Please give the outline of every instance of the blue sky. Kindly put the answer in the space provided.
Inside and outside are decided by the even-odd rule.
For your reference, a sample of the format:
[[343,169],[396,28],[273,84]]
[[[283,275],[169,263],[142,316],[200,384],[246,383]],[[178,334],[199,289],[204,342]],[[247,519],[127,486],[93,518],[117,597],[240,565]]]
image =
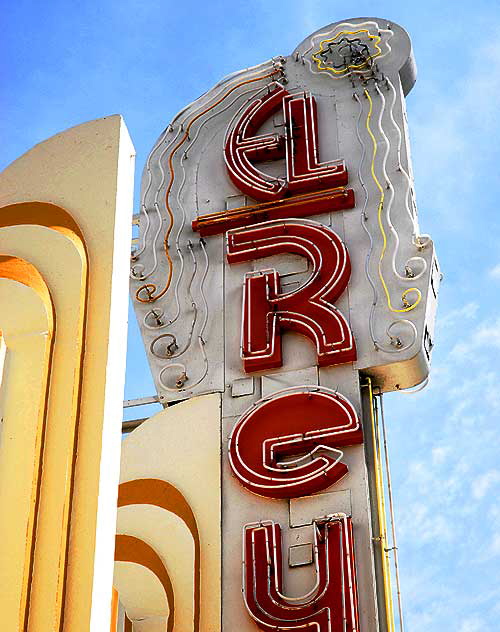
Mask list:
[[[500,32],[497,3],[481,1],[359,2],[354,6],[315,1],[174,3],[167,1],[35,2],[2,0],[3,27],[0,42],[1,137],[0,169],[36,143],[72,125],[116,112],[124,115],[137,151],[136,208],[140,172],[153,142],[175,113],[226,74],[290,50],[310,32],[333,21],[361,15],[386,17],[403,25],[412,36],[419,73],[418,82],[407,100],[421,229],[434,237],[445,278],[441,290],[432,378],[429,387],[417,395],[396,394],[385,398],[392,459],[407,631],[495,632],[500,626],[500,441],[497,429],[500,419],[500,388],[498,372],[500,349],[500,265],[498,205],[500,186],[498,174],[500,125],[497,113],[500,100]],[[131,330],[126,396],[133,397],[154,393],[136,329]]]

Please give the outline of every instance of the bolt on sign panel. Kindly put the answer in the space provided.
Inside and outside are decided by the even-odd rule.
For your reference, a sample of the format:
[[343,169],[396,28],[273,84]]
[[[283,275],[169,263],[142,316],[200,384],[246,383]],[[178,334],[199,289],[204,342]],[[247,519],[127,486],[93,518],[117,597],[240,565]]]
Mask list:
[[[391,630],[394,624],[386,554],[384,504],[372,394],[412,387],[427,379],[433,342],[439,271],[431,238],[419,230],[408,139],[405,98],[415,83],[415,65],[409,36],[399,25],[375,18],[359,18],[331,24],[308,36],[293,52],[230,75],[174,117],[152,148],[143,173],[138,236],[131,251],[131,294],[158,395],[166,409],[131,434],[124,442],[122,485],[137,485],[145,497],[119,508],[119,537],[135,537],[152,547],[182,505],[189,508],[191,532],[164,531],[160,548],[170,575],[168,587],[162,569],[144,545],[122,540],[115,578],[127,624],[137,630],[274,630],[313,629],[323,632]],[[163,485],[172,503],[154,516],[147,500],[149,487]],[[130,569],[139,557],[157,579]],[[202,489],[214,497],[208,506],[198,497]],[[213,551],[221,555],[219,570],[213,565]]]

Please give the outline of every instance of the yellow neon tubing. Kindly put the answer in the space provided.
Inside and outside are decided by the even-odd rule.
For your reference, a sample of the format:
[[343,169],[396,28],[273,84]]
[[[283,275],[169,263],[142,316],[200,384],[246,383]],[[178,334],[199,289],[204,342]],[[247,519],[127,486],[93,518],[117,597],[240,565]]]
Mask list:
[[367,33],[369,39],[376,40],[375,47],[377,51],[374,55],[370,55],[369,58],[373,59],[381,54],[381,50],[378,45],[381,40],[380,36],[371,35],[367,29],[361,29],[356,31],[342,31],[334,35],[334,38],[325,39],[320,42],[320,48],[316,53],[312,55],[312,59],[316,62],[319,70],[325,70],[335,74],[343,74],[350,69],[360,69],[366,66],[366,62],[358,65],[350,65],[344,70],[337,70],[323,65],[323,62],[316,56],[323,51],[323,44],[334,41],[339,36],[348,34],[352,35],[360,33]]
[[[370,121],[373,109],[373,102],[371,96],[365,88],[364,93],[369,102],[369,110],[366,121],[366,128],[373,142],[373,149],[371,165],[371,175],[380,193],[380,199],[378,207],[378,224],[383,237],[383,246],[378,266],[379,277],[385,293],[389,310],[396,313],[401,313],[408,312],[416,308],[422,299],[422,295],[419,289],[414,287],[406,289],[401,296],[404,308],[397,309],[392,306],[389,292],[384,278],[382,272],[382,263],[387,247],[387,237],[381,219],[385,196],[384,191],[375,173],[375,160],[377,152],[377,142],[370,127]],[[417,300],[410,305],[406,297],[411,292],[417,292]]]
[[380,442],[377,437],[376,426],[374,412],[374,400],[371,379],[367,377],[367,384],[369,392],[370,417],[373,448],[373,455],[375,478],[375,484],[377,500],[377,508],[379,532],[379,538],[384,589],[384,599],[386,614],[386,619],[388,632],[395,632],[395,626],[390,569],[390,560],[388,548],[385,505],[385,497],[383,485],[383,478],[381,462]]

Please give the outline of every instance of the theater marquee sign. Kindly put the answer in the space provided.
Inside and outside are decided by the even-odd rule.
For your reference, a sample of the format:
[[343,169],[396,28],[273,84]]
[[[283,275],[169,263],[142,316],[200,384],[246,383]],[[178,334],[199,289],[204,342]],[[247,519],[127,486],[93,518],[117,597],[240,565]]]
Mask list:
[[420,385],[428,376],[440,274],[431,239],[418,228],[404,99],[416,80],[410,39],[402,28],[385,20],[367,18],[335,23],[309,36],[287,57],[279,57],[229,76],[175,116],[152,148],[142,178],[141,210],[131,263],[131,293],[158,394],[166,409],[138,428],[124,441],[119,501],[115,585],[127,616],[117,629],[152,630],[315,630],[322,632],[391,630],[393,621],[378,430],[373,415],[373,394]]

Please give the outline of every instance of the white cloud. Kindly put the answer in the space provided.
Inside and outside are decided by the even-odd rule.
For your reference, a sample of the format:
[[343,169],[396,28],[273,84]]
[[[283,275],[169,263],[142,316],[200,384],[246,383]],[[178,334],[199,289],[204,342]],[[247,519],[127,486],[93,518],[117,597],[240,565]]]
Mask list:
[[436,323],[440,334],[449,332],[455,335],[456,333],[453,328],[458,325],[463,324],[464,320],[469,321],[476,318],[479,308],[479,304],[476,302],[468,302],[468,303],[458,308],[449,311],[442,316],[438,315]]
[[[474,417],[476,421],[486,417],[488,422],[488,426],[491,430],[490,416],[492,412],[500,411],[500,391],[498,383],[498,373],[496,369],[496,357],[488,356],[484,350],[476,346],[476,352],[474,356],[485,369],[477,371],[468,371],[468,366],[460,367],[461,371],[455,371],[454,380],[450,380],[445,395],[452,403],[451,413],[448,418],[453,424],[461,419],[464,414],[468,414]],[[470,363],[471,358],[466,357],[462,357],[463,365],[467,359]]]
[[[484,59],[498,59],[500,55],[500,37],[495,33],[491,33],[492,44],[478,46],[458,81],[443,92],[441,85],[431,84],[420,85],[417,95],[416,110],[412,117],[411,126],[414,139],[413,148],[420,194],[425,200],[426,205],[431,204],[445,223],[449,233],[462,231],[465,224],[473,220],[476,204],[474,198],[477,186],[477,170],[494,155],[496,148],[490,140],[498,134],[499,126],[496,116],[497,105],[500,100],[500,66],[484,65]],[[437,177],[440,184],[436,188]]]
[[432,460],[434,465],[439,465],[443,464],[446,460],[451,450],[450,446],[438,446],[432,449]]
[[426,504],[419,502],[415,502],[408,505],[401,512],[401,518],[398,530],[404,539],[413,539],[415,536],[415,529],[417,529],[418,535],[418,542],[421,547],[432,542],[448,542],[454,539],[455,534],[452,522],[442,513],[437,512],[434,505]]
[[491,504],[488,510],[488,516],[491,521],[500,524],[500,503],[494,503],[492,504]]
[[484,621],[477,615],[473,617],[469,617],[463,621],[459,629],[459,632],[482,632],[485,630],[485,626]]
[[492,278],[500,280],[500,263],[489,270],[489,276]]
[[484,347],[490,350],[495,349],[500,349],[500,318],[484,321],[475,328],[469,338],[456,344],[450,352],[450,356],[454,361],[468,362],[476,360],[484,360]]
[[500,483],[500,470],[493,469],[486,472],[480,476],[475,479],[472,483],[472,494],[474,498],[479,500],[485,497],[485,496],[494,485]]
[[499,533],[494,534],[494,535],[491,547],[491,553],[494,555],[500,555],[500,533]]

